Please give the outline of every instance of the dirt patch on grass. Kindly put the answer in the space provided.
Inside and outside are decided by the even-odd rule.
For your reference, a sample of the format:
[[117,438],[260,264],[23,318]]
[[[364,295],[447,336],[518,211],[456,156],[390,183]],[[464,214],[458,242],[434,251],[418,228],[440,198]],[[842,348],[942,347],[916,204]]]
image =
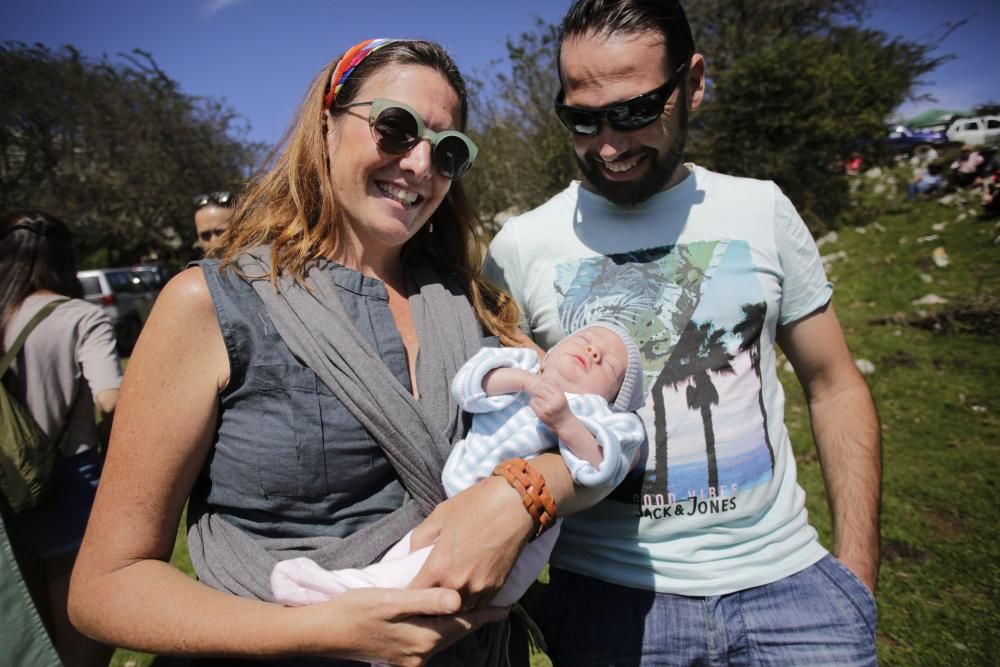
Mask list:
[[930,512],[927,516],[928,522],[933,529],[936,537],[943,541],[954,541],[960,539],[965,533],[965,529],[961,520],[943,513]]
[[900,350],[884,356],[881,359],[881,366],[885,368],[897,368],[901,367],[908,368],[912,368],[916,366],[916,361],[914,357],[908,353]]
[[927,557],[927,553],[905,542],[890,539],[883,541],[881,550],[883,560],[888,561],[899,561],[911,563],[923,563]]
[[931,313],[909,315],[902,313],[869,319],[868,324],[906,326],[931,331],[937,334],[946,335],[952,334],[997,335],[1000,331],[1000,297],[984,296],[967,299],[956,299],[952,304],[937,309]]

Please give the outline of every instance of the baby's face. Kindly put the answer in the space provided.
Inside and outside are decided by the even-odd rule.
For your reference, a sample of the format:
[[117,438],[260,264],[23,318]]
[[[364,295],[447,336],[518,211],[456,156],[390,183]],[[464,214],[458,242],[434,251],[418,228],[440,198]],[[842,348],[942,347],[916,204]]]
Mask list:
[[592,327],[572,335],[563,341],[545,357],[540,372],[545,378],[555,381],[564,392],[579,394],[598,394],[610,402],[614,401],[621,387],[627,367],[628,355],[625,345],[619,337],[609,330],[602,327]]

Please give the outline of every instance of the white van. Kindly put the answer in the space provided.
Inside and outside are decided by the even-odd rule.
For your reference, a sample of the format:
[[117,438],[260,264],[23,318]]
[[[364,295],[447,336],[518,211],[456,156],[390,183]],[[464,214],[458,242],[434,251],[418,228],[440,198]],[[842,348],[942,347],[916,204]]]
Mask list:
[[148,317],[158,292],[145,282],[140,274],[129,268],[102,269],[77,271],[77,277],[82,285],[85,299],[102,307],[114,323],[119,352],[123,356],[130,355],[143,325]]
[[961,118],[954,121],[946,131],[947,138],[952,142],[976,146],[981,145],[993,145],[1000,144],[1000,116],[980,116],[982,117]]

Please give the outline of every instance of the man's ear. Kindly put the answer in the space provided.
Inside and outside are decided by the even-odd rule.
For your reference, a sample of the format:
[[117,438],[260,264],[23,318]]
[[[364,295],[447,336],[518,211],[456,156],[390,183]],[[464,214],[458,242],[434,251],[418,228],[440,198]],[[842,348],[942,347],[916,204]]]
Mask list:
[[689,110],[696,110],[700,105],[704,99],[705,87],[705,62],[704,58],[701,54],[695,53],[691,58],[687,74],[687,86],[688,106]]

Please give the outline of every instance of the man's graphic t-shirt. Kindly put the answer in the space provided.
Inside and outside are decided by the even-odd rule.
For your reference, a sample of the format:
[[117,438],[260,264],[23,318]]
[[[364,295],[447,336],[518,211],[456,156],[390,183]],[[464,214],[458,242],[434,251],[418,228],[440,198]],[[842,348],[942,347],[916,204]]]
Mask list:
[[640,414],[649,437],[644,461],[609,498],[592,509],[567,519],[552,562],[560,567],[622,585],[688,595],[717,595],[771,582],[806,568],[826,554],[808,521],[784,419],[784,395],[776,373],[774,343],[777,327],[799,320],[825,305],[832,295],[814,241],[792,205],[773,183],[724,176],[689,164],[692,173],[681,183],[635,207],[619,207],[573,183],[539,208],[509,221],[491,244],[489,271],[520,303],[534,339],[545,349],[587,323],[605,319],[625,327],[638,343],[643,359],[647,400]]

